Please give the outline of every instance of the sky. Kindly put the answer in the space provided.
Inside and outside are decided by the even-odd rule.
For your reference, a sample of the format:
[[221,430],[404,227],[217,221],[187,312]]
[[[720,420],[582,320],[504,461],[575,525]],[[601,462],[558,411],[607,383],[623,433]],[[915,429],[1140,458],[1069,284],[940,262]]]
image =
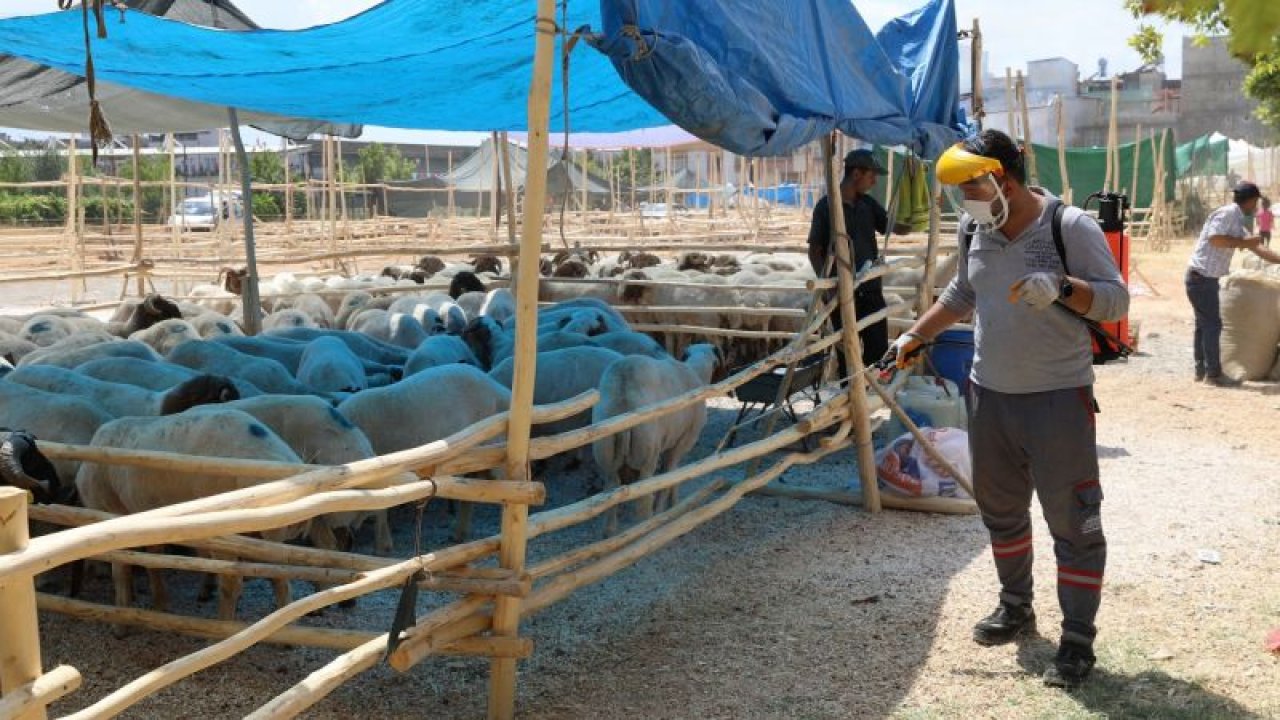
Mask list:
[[[1121,0],[955,0],[959,27],[970,28],[975,17],[980,20],[989,72],[1002,77],[1006,67],[1025,70],[1028,61],[1057,57],[1066,58],[1078,64],[1082,79],[1096,72],[1099,58],[1106,58],[1110,74],[1136,69],[1142,64],[1137,54],[1126,45],[1139,23],[1124,8]],[[233,0],[241,10],[265,28],[294,29],[335,22],[378,4],[378,0]],[[873,31],[891,19],[918,7],[922,0],[855,0],[854,4]],[[1147,19],[1165,34],[1165,71],[1172,78],[1181,78],[1181,37],[1191,31],[1182,26]],[[1,0],[0,18],[55,11],[56,0]],[[370,130],[367,134],[372,139],[392,140],[406,132]]]

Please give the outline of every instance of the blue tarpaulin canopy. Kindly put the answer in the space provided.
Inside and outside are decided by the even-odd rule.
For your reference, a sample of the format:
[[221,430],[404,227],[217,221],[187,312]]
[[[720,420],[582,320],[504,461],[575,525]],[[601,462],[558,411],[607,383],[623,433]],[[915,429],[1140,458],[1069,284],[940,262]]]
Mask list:
[[[907,145],[931,158],[955,137],[958,125],[958,55],[953,0],[934,0],[873,35],[848,0],[570,0],[562,23],[566,29],[589,28],[588,42],[571,52],[569,110],[572,131],[615,132],[675,123],[699,137],[743,155],[774,155],[789,152],[835,129],[875,143]],[[526,0],[390,0],[339,23],[296,31],[259,30],[238,32],[201,28],[130,11],[122,23],[110,12],[107,40],[93,39],[94,70],[102,81],[190,100],[288,116],[405,128],[449,130],[524,130],[532,68],[534,3]],[[73,10],[0,21],[0,52],[76,74],[85,72],[80,11]],[[553,83],[552,128],[563,127],[559,81]]]

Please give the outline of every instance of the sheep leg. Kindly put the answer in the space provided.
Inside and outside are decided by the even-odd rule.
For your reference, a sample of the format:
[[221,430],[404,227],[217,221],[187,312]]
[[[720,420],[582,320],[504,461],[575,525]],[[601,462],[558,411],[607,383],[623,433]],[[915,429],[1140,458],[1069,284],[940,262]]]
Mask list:
[[[217,575],[218,595],[218,620],[234,620],[240,596],[242,594],[243,580],[242,576],[231,574]],[[219,553],[209,553],[210,557],[214,559],[233,560],[236,558]]]
[[394,544],[392,532],[390,528],[387,510],[385,509],[374,512],[375,528],[375,548],[378,555],[385,556],[389,556],[393,554],[394,550]]
[[271,580],[276,606],[277,609],[285,607],[292,602],[291,587],[290,582],[284,578],[275,578]]
[[[111,563],[116,606],[123,608],[131,607],[133,599],[132,576],[132,566],[122,563]],[[125,638],[130,632],[130,628],[123,624],[117,624],[112,627],[112,635],[119,639]]]
[[[635,500],[632,505],[633,518],[634,522],[643,522],[652,517],[654,510],[655,496],[652,492]],[[659,458],[646,459],[645,464],[636,472],[635,476],[631,482],[638,482],[652,477],[657,469]]]
[[454,541],[460,543],[466,541],[470,534],[471,524],[474,504],[470,502],[463,502],[459,501],[457,505],[457,514],[455,524]]
[[[603,512],[603,533],[604,537],[611,537],[617,533],[618,525],[618,509],[616,505]],[[619,472],[615,469],[607,469],[602,472],[603,480],[601,492],[607,492],[615,489],[620,486],[620,477]]]

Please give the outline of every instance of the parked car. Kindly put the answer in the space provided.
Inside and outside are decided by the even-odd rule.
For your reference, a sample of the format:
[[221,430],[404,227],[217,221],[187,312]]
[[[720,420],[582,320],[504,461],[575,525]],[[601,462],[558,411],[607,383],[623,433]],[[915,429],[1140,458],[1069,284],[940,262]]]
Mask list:
[[243,218],[243,207],[238,194],[225,195],[216,193],[184,198],[167,221],[168,225],[194,230],[212,230],[222,221],[233,219],[238,220]]

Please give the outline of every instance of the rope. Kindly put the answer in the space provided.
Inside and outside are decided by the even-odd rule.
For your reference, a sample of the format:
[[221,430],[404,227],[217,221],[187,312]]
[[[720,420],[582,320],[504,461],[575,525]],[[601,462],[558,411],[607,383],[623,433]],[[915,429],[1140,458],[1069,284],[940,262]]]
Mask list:
[[[104,0],[84,0],[81,4],[83,23],[83,30],[85,50],[85,75],[90,103],[89,125],[91,144],[92,161],[96,164],[99,148],[108,146],[112,141],[112,132],[99,103],[96,97],[96,81],[91,46],[89,14],[92,11],[96,24],[97,38],[102,39],[108,38],[104,12]],[[70,10],[73,6],[74,0],[58,0],[58,10]],[[121,10],[123,19],[123,10],[118,3],[112,2],[114,6]]]

